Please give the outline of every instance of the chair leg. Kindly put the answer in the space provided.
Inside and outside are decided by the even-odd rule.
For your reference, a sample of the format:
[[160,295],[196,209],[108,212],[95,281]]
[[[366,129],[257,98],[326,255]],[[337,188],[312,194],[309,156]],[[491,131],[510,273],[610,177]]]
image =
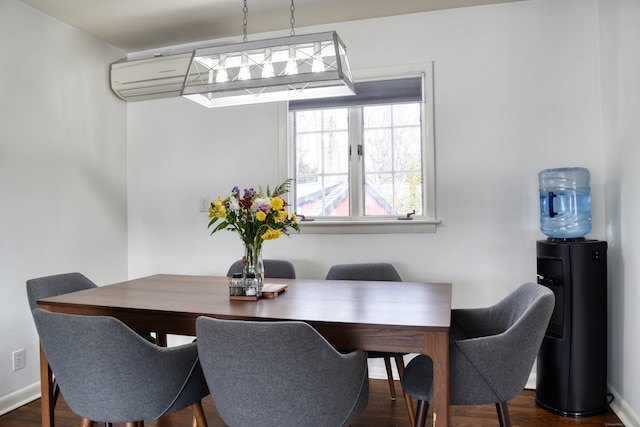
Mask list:
[[413,427],[424,427],[426,423],[429,404],[427,401],[418,400],[416,414],[416,419]]
[[93,427],[93,421],[89,420],[90,419],[83,418],[82,421],[82,427]]
[[167,335],[164,333],[156,333],[156,345],[163,347],[167,347]]
[[391,400],[396,400],[396,395],[394,383],[393,376],[390,359],[389,357],[384,357],[384,361],[387,374],[387,377],[391,395]]
[[511,427],[511,423],[510,420],[508,407],[507,402],[502,401],[504,402],[498,402],[495,404],[496,406],[500,427]]
[[191,405],[193,412],[193,418],[192,427],[208,427],[201,401],[199,401]]
[[55,377],[54,377],[52,381],[52,388],[53,392],[52,403],[52,407],[55,408],[60,393],[60,389]]
[[[410,420],[412,427],[415,423],[415,417],[412,400],[410,395],[406,393],[403,388],[402,391]],[[395,356],[395,360],[400,379],[401,380],[404,375],[404,371],[405,367],[403,358],[400,354],[399,356]]]

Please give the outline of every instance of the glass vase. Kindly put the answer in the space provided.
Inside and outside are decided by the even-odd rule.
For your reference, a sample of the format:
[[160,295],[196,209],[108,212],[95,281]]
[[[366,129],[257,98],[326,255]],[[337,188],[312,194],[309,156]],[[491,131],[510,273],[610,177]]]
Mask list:
[[254,274],[258,282],[258,293],[261,292],[264,280],[264,268],[261,249],[261,245],[251,244],[245,244],[245,252],[243,260],[243,276],[246,280],[249,274]]

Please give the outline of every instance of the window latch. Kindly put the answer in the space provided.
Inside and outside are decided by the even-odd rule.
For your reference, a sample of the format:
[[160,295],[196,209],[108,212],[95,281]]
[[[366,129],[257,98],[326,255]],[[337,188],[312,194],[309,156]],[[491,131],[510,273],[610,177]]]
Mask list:
[[313,221],[316,219],[314,218],[306,218],[306,216],[302,214],[298,214],[297,216],[299,217],[302,222],[308,222]]
[[357,153],[359,156],[363,156],[364,155],[363,151],[364,152],[363,146],[362,144],[358,144],[357,147]]
[[412,215],[415,215],[415,208],[412,212],[408,212],[405,217],[400,217],[396,219],[400,220],[413,220]]

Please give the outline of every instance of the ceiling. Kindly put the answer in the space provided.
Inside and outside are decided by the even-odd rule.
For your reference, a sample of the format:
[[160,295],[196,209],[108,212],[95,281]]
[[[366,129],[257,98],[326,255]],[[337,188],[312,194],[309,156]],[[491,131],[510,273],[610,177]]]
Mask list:
[[[170,46],[242,35],[242,0],[21,0],[26,4],[127,52],[136,52]],[[523,0],[295,0],[295,28],[316,25],[453,8],[519,1]],[[248,34],[265,32],[291,29],[290,0],[248,0]]]

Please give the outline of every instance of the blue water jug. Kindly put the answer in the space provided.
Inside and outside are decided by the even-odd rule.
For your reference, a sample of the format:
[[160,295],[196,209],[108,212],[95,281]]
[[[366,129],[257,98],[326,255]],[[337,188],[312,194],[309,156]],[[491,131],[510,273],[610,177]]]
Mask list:
[[543,170],[539,173],[540,217],[541,231],[550,238],[582,238],[592,230],[590,204],[590,174],[588,169],[580,167],[571,168],[560,168]]

